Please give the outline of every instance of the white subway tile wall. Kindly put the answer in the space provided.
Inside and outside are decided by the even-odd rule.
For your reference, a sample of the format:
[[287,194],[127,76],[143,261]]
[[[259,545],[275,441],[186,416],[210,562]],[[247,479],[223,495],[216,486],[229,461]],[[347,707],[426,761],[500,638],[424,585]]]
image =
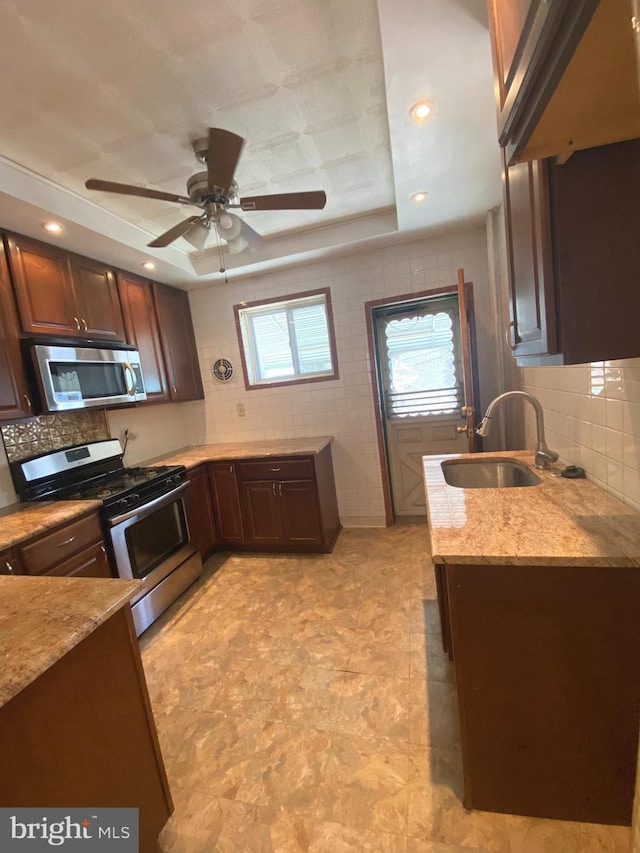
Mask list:
[[[544,409],[548,445],[561,454],[562,461],[583,467],[588,476],[609,492],[640,511],[640,358],[573,366],[524,368],[521,372],[523,388],[538,397]],[[526,411],[527,446],[533,446],[535,441],[535,425],[532,413]]]
[[[495,324],[489,279],[485,226],[367,252],[192,291],[190,299],[206,397],[205,441],[212,442],[321,435],[334,435],[333,455],[340,514],[343,524],[383,524],[384,506],[373,401],[364,303],[381,298],[455,285],[458,267],[464,268],[466,279],[474,283],[480,386],[483,406],[494,396],[496,385]],[[331,291],[340,379],[320,383],[245,391],[232,309],[235,303],[288,295],[327,286]],[[213,378],[210,365],[220,356],[230,359],[235,369],[234,378],[226,384]]]

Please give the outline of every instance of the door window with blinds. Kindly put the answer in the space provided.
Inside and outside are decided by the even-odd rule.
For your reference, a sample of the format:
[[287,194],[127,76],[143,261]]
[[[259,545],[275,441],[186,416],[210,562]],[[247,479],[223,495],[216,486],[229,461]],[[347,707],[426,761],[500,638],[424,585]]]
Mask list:
[[385,355],[382,371],[386,416],[392,419],[445,416],[459,412],[463,402],[463,379],[461,357],[459,312],[457,297],[427,301],[393,312],[386,311],[377,321],[377,332],[382,351]]
[[337,361],[329,289],[298,294],[295,298],[288,298],[236,305],[234,309],[243,357],[243,366],[247,388],[332,379],[338,377]]

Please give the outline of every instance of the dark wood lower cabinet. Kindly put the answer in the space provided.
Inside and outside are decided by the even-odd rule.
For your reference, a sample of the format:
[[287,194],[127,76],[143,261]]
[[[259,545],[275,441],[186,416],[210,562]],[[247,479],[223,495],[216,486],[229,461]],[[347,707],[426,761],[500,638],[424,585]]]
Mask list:
[[213,505],[209,481],[209,477],[206,465],[201,465],[188,472],[189,486],[185,499],[186,511],[191,539],[204,561],[213,551],[216,544],[216,532],[214,520]]
[[214,501],[214,509],[220,544],[239,549],[287,552],[330,552],[340,528],[330,448],[328,444],[322,451],[311,456],[248,459],[209,463],[210,479]]
[[233,546],[241,546],[244,542],[244,533],[241,513],[239,492],[236,477],[235,462],[216,462],[209,464],[209,472],[219,544]]
[[0,709],[0,749],[3,771],[0,775],[0,804],[5,807],[135,807],[139,809],[140,852],[152,853],[157,850],[157,837],[173,810],[173,806],[156,732],[129,606],[124,606]]
[[640,605],[640,572],[632,567],[473,565],[442,565],[438,593],[444,580],[458,696],[464,776],[464,805],[468,808],[565,820],[627,825],[631,823],[638,746],[640,694],[640,633],[637,628]]

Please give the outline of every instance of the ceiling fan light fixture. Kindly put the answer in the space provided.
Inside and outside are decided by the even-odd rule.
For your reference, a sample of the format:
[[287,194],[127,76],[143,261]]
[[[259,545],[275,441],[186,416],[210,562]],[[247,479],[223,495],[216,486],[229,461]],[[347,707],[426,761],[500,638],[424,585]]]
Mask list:
[[239,236],[235,238],[227,241],[228,250],[230,254],[234,255],[239,253],[245,250],[249,245],[248,241],[242,236]]
[[234,240],[239,237],[242,229],[242,220],[233,214],[224,211],[217,219],[215,225],[217,231],[220,236],[228,242]]
[[202,221],[198,221],[182,235],[184,239],[192,245],[197,251],[203,251],[204,248],[209,235],[209,228]]
[[415,102],[410,109],[410,115],[413,120],[419,123],[423,122],[432,116],[434,111],[434,106],[433,102],[426,100],[420,100]]

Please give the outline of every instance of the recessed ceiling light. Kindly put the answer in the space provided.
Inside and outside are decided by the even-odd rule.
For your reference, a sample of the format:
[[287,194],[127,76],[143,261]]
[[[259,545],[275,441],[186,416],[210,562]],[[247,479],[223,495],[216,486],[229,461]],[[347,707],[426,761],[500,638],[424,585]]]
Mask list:
[[43,224],[43,228],[49,232],[53,234],[60,234],[63,230],[62,226],[59,223],[52,221]]
[[423,191],[420,191],[413,194],[412,194],[411,198],[414,202],[419,203],[425,200],[427,196],[427,192]]
[[429,118],[433,114],[434,106],[432,102],[424,100],[417,101],[419,102],[414,103],[410,110],[410,114],[413,119],[418,122],[422,122]]
[[147,269],[148,270],[153,270],[156,268],[156,264],[154,262],[148,261],[142,264],[143,268]]

